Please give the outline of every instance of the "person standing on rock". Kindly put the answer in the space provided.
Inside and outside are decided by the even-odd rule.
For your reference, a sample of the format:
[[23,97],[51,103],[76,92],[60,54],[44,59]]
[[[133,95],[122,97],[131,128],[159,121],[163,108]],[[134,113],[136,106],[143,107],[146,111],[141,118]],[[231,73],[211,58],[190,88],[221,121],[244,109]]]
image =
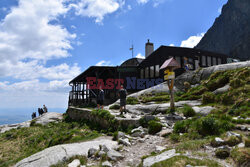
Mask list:
[[101,86],[99,88],[99,93],[97,97],[97,105],[98,109],[102,109],[103,110],[104,96],[104,92]]
[[43,112],[46,113],[48,112],[48,110],[46,106],[44,104],[43,107]]
[[123,115],[123,110],[126,114],[127,113],[126,108],[126,99],[127,93],[126,88],[125,90],[122,84],[120,87],[119,93],[120,101],[120,115]]

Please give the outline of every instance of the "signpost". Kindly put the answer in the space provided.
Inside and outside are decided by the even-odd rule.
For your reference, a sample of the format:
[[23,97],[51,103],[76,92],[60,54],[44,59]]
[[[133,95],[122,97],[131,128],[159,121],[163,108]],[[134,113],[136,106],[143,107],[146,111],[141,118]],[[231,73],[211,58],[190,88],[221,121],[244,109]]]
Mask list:
[[170,93],[170,108],[172,112],[175,111],[174,97],[174,93],[173,89],[174,85],[175,73],[173,70],[179,68],[180,68],[180,66],[178,62],[173,58],[169,58],[171,59],[166,60],[160,68],[160,69],[164,69],[164,80],[166,80],[167,81]]

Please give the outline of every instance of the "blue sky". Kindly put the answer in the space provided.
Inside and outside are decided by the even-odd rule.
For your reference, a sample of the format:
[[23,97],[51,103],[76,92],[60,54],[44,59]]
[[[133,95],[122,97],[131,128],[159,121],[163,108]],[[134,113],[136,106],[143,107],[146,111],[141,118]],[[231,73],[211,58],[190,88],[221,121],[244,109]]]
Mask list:
[[4,0],[0,0],[0,7],[0,108],[36,108],[45,103],[50,107],[56,108],[66,107],[67,105],[69,87],[68,81],[92,65],[118,65],[123,61],[131,57],[131,52],[129,49],[133,43],[135,56],[144,57],[145,42],[149,39],[155,44],[155,49],[162,45],[170,45],[188,47],[192,47],[196,45],[202,37],[205,32],[211,27],[216,17],[220,16],[220,10],[227,0],[111,0]]

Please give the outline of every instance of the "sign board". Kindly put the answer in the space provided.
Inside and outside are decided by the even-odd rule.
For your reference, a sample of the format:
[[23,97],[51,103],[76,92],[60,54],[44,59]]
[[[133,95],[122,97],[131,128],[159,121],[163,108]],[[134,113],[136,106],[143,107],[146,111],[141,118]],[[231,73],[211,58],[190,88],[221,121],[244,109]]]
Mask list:
[[168,74],[164,76],[164,80],[176,79],[175,78],[175,73],[173,72],[169,72]]

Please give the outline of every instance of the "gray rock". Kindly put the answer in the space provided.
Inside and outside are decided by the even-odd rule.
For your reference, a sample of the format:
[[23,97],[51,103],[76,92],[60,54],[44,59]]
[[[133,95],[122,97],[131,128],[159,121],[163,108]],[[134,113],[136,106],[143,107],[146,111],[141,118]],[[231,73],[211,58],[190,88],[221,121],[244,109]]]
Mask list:
[[215,110],[215,108],[210,106],[206,106],[202,107],[195,106],[193,107],[192,107],[195,112],[204,116],[208,115],[214,108]]
[[117,140],[120,141],[118,142],[126,146],[131,146],[131,143],[130,143],[128,138],[124,138],[126,139],[121,139]]
[[107,146],[109,148],[113,148],[117,147],[117,142],[111,140],[111,138],[107,139],[107,137],[101,137],[94,140],[85,142],[69,144],[66,144],[54,146],[46,149],[22,160],[18,162],[15,166],[16,167],[49,167],[58,163],[64,160],[77,155],[83,156],[87,156],[88,154],[88,150],[91,148],[99,149],[99,145],[103,144]]
[[125,137],[125,133],[124,133],[120,131],[119,130],[117,138],[120,139],[120,138],[124,138]]
[[243,143],[241,143],[236,146],[239,148],[244,148],[245,146],[245,144]]
[[213,141],[212,139],[211,146],[216,147],[221,146],[225,144],[225,141],[218,137],[216,137]]
[[224,93],[228,91],[230,87],[229,85],[225,85],[224,87],[216,89],[213,93],[215,94],[215,95]]
[[110,150],[106,145],[102,145],[101,147],[101,151],[104,151],[106,153]]
[[163,137],[168,135],[172,133],[173,131],[173,129],[164,129],[159,132],[159,136]]
[[106,161],[102,163],[102,167],[112,167],[112,164],[108,161]]
[[[47,124],[51,122],[57,122],[63,119],[62,115],[61,113],[49,112],[48,113],[44,113],[44,114],[34,119],[33,120],[38,124],[46,125]],[[14,129],[26,127],[30,127],[31,120],[21,123],[16,124],[4,125],[0,126],[0,133],[3,133],[12,129]]]
[[167,148],[164,147],[162,146],[155,146],[155,152],[157,153],[159,153]]
[[241,135],[240,134],[228,131],[227,133],[226,133],[228,137],[233,136],[234,136],[241,139]]
[[101,150],[101,151],[98,152],[98,156],[101,157],[107,153],[105,152]]
[[112,160],[115,161],[116,161],[120,160],[124,158],[120,153],[114,150],[110,150],[107,154],[107,157]]
[[173,150],[169,150],[164,152],[160,154],[155,156],[149,157],[143,160],[143,167],[149,167],[156,163],[161,162],[161,161],[169,159],[175,156],[180,155],[178,152],[177,154],[175,149],[171,149]]
[[92,157],[96,155],[95,154],[99,151],[98,150],[94,148],[90,148],[88,151],[88,157]]
[[183,120],[183,117],[180,116],[175,114],[169,114],[164,118],[167,120],[176,121]]
[[68,163],[68,167],[77,167],[81,164],[79,159],[77,159],[73,160],[69,165]]

